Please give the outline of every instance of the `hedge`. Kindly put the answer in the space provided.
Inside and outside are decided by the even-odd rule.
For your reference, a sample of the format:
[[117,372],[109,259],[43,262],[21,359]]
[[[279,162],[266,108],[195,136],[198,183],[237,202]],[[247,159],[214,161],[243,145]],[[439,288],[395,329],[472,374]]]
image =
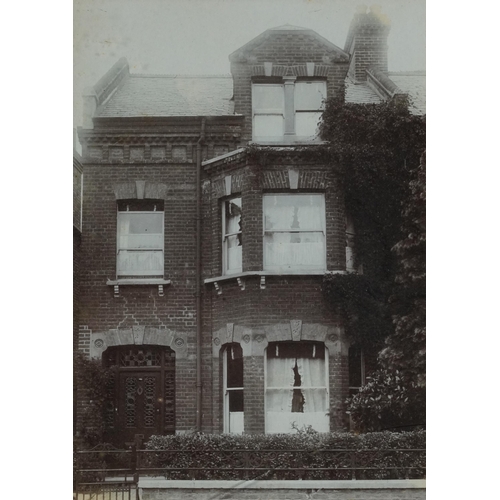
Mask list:
[[[358,479],[379,479],[422,478],[425,473],[425,453],[405,450],[425,449],[425,430],[401,433],[381,432],[356,435],[351,433],[324,433],[303,432],[293,435],[285,434],[263,435],[226,435],[196,434],[172,436],[152,436],[145,446],[148,452],[142,453],[140,467],[161,474],[170,479],[300,479],[353,479],[353,466],[357,469],[354,476]],[[356,463],[353,465],[351,452],[329,452],[321,450],[356,450]],[[294,467],[301,470],[293,471],[279,470]],[[320,468],[329,470],[307,470]]]

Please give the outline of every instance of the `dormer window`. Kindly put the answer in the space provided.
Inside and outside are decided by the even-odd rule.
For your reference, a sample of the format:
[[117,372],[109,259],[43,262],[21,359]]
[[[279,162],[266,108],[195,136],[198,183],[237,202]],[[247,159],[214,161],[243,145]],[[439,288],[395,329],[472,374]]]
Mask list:
[[282,83],[252,83],[253,134],[253,140],[257,142],[309,142],[318,138],[318,123],[324,108],[324,102],[326,98],[326,81],[296,81],[294,77],[285,77]]

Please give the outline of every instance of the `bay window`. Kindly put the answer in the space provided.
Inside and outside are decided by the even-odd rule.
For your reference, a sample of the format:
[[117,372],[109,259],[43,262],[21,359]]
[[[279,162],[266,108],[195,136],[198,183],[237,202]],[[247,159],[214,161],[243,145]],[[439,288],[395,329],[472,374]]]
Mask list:
[[324,271],[326,267],[325,236],[325,207],[323,194],[266,194],[263,198],[264,224],[264,270],[268,270],[280,272],[295,272]]
[[324,344],[319,342],[270,342],[266,350],[266,366],[265,378],[266,388],[265,397],[266,419],[266,433],[273,433],[292,432],[294,428],[301,428],[309,426],[320,432],[329,432],[329,425],[328,357]]
[[223,274],[234,274],[242,271],[242,233],[241,226],[242,206],[241,197],[223,201],[222,214],[223,240]]
[[163,278],[164,270],[164,214],[162,201],[129,200],[118,202],[117,225],[117,278],[123,278],[132,277]]

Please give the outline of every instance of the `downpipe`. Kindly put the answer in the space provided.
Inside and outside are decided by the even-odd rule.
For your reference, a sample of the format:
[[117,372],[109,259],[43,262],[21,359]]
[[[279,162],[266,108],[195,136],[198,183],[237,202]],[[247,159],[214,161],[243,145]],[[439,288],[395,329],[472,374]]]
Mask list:
[[202,151],[202,145],[205,139],[205,126],[206,118],[202,116],[201,123],[200,137],[197,142],[196,151],[196,254],[195,259],[196,289],[195,293],[196,299],[196,431],[201,433],[202,423],[202,372],[201,374],[202,346],[201,340],[202,332],[202,312],[201,289],[202,284],[201,279],[202,272],[201,261],[201,251],[202,247],[201,234],[202,203],[201,194],[201,173]]

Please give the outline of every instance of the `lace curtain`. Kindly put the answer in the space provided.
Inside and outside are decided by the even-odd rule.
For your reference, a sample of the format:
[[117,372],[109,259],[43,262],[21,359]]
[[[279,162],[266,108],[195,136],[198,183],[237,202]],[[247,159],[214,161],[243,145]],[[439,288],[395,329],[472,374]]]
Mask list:
[[[303,408],[303,413],[326,411],[327,403],[326,398],[325,363],[325,359],[280,358],[268,359],[267,366],[267,377],[266,408],[268,412],[278,412],[291,413],[293,396],[294,390],[300,390],[303,396],[304,401]],[[296,365],[301,379],[301,386],[294,386],[294,369]]]

